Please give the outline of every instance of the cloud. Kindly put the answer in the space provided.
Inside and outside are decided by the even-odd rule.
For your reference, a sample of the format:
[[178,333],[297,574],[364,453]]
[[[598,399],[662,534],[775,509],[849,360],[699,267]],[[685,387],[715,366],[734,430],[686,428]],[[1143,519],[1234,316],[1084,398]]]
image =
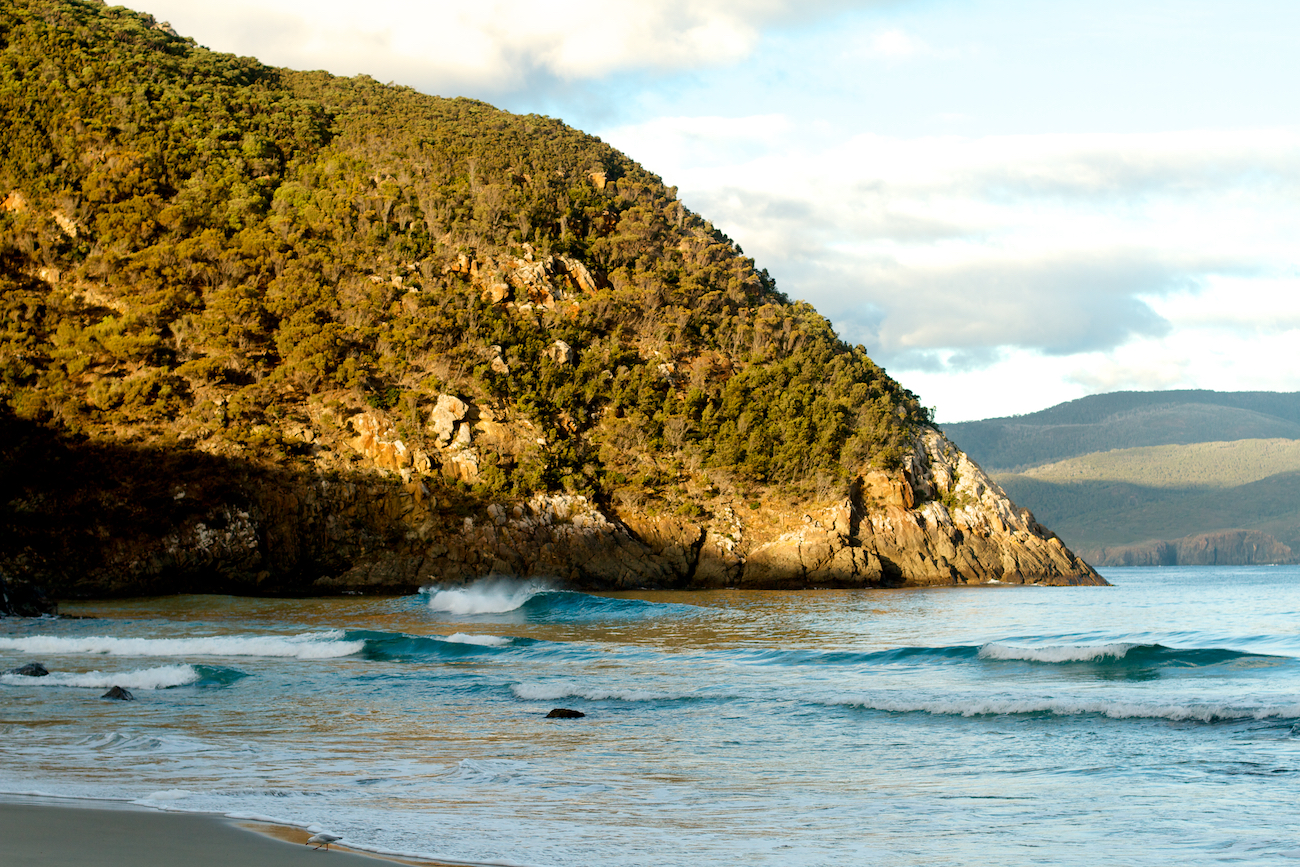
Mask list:
[[[989,259],[930,269],[900,266],[891,262],[862,270],[859,287],[839,313],[845,329],[863,332],[869,344],[886,359],[905,353],[942,348],[963,350],[960,356],[965,364],[993,361],[996,347],[1012,346],[1061,355],[1112,348],[1138,336],[1157,336],[1168,332],[1169,324],[1142,299],[1184,285],[1196,268],[1153,260],[1140,250],[1098,250],[1085,255],[1067,254],[1026,261]],[[870,311],[864,322],[855,315],[856,299],[865,301]]]
[[1089,393],[1101,393],[1117,391],[1154,391],[1175,389],[1188,383],[1190,368],[1184,359],[1166,358],[1157,366],[1136,366],[1122,363],[1109,359],[1094,360],[1090,365],[1076,367],[1065,375],[1065,381],[1080,385]]
[[851,57],[894,61],[912,58],[919,55],[934,54],[934,50],[923,41],[898,29],[891,29],[867,34],[853,41],[845,53]]
[[139,8],[171,23],[180,33],[194,36],[215,49],[254,55],[267,62],[299,68],[322,68],[340,75],[363,73],[445,95],[459,90],[478,96],[534,87],[538,76],[557,83],[599,78],[634,70],[670,71],[731,64],[751,54],[766,27],[810,22],[857,4],[839,0],[661,0],[651,3],[634,0],[480,0],[476,3],[443,0],[378,0],[360,5],[342,0],[264,0],[204,5],[187,0],[139,0]]
[[1205,325],[1236,333],[1285,328],[1300,319],[1293,239],[1300,233],[1300,212],[1293,206],[1300,179],[1300,132],[1285,130],[1145,134],[891,137],[876,135],[836,137],[831,130],[811,130],[789,118],[767,116],[727,119],[669,118],[612,131],[606,136],[678,185],[688,205],[706,215],[773,273],[785,293],[814,302],[852,342],[863,342],[885,364],[907,370],[951,370],[996,365],[1009,348],[1056,356],[1112,350],[1134,341],[1160,339],[1177,326]]

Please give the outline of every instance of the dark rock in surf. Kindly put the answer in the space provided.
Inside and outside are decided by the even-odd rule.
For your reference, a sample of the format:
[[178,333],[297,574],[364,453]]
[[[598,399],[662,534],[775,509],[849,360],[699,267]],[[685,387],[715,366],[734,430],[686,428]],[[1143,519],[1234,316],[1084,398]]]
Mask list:
[[30,677],[43,677],[48,675],[49,671],[39,662],[33,662],[20,667],[9,670],[6,674]]
[[547,714],[546,718],[569,719],[582,718],[586,715],[579,711],[566,708],[554,708]]
[[114,686],[100,698],[106,699],[126,701],[134,700],[133,694],[128,690],[119,686]]

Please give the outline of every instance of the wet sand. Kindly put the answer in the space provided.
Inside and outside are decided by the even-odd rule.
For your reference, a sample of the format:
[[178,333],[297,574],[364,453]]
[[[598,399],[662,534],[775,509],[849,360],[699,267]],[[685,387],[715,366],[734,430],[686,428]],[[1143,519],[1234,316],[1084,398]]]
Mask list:
[[0,863],[17,867],[84,867],[89,863],[104,867],[226,867],[235,863],[244,867],[293,867],[300,864],[315,867],[381,867],[384,863],[434,864],[359,854],[332,845],[327,852],[304,844],[311,833],[299,828],[254,824],[208,814],[172,813],[105,804],[102,808],[74,805],[77,801],[24,799],[0,802]]

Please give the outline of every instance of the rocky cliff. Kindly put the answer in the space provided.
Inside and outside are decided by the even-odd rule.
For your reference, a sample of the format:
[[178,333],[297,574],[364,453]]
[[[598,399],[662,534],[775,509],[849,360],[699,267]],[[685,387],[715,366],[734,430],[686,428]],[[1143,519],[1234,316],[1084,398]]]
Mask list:
[[551,118],[514,115],[473,100],[440,98],[371,80],[276,68],[207,50],[124,8],[61,0],[13,0],[0,9],[0,203],[0,567],[10,587],[44,584],[56,596],[198,591],[275,593],[386,592],[498,573],[542,576],[583,588],[864,586],[998,581],[1099,581],[934,430],[924,405],[807,303],[792,300],[727,236],[681,203],[674,188],[607,144]]
[[[1008,499],[988,477],[936,431],[924,431],[897,472],[866,469],[832,497],[814,504],[713,498],[708,516],[690,517],[593,501],[582,495],[538,494],[522,500],[500,501],[449,491],[432,474],[465,472],[472,446],[449,445],[461,460],[424,455],[382,434],[383,418],[372,412],[354,417],[340,450],[352,449],[360,464],[350,471],[290,471],[187,450],[171,451],[61,440],[34,426],[9,422],[3,445],[3,466],[11,531],[0,544],[0,570],[15,586],[43,586],[52,597],[77,597],[189,592],[280,594],[408,592],[426,584],[457,584],[490,574],[545,577],[560,586],[585,589],[862,587],[992,583],[1103,584],[1104,580]],[[321,454],[330,453],[323,433],[315,438]]]

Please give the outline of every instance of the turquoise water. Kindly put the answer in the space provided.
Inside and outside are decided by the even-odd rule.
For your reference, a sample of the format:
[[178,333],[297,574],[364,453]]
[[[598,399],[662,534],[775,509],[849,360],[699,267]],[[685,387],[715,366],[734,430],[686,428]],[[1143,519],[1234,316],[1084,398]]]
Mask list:
[[[530,865],[978,865],[1215,864],[1300,858],[1300,568],[1289,567],[1105,569],[1111,588],[994,587],[875,591],[576,594],[516,581],[389,599],[266,600],[192,596],[63,606],[93,619],[0,621],[0,671],[39,659],[53,672],[45,679],[0,676],[0,792],[125,799],[168,809],[213,811],[327,829],[356,847],[475,863]],[[134,703],[98,700],[115,683],[134,691]],[[580,720],[545,720],[546,711],[562,705],[588,714]]]

